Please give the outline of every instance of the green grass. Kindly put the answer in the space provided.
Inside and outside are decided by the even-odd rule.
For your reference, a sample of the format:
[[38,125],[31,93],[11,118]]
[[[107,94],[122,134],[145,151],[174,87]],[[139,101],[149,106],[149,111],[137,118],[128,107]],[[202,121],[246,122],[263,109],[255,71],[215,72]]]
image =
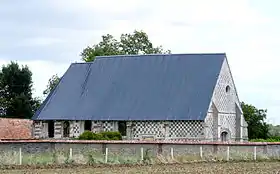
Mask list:
[[43,153],[41,154],[23,154],[22,157],[22,164],[25,165],[43,165],[52,164],[56,162],[55,159],[55,154],[49,153]]

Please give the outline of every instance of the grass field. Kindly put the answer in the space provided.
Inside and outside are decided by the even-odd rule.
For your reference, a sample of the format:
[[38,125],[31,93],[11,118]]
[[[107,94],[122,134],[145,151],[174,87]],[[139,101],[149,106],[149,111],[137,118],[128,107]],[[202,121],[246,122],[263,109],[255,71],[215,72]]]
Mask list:
[[44,169],[28,168],[19,170],[11,169],[4,170],[0,171],[1,174],[20,174],[18,173],[27,174],[91,174],[95,173],[97,174],[101,173],[108,174],[114,173],[119,174],[147,173],[159,173],[157,174],[166,173],[183,173],[198,174],[203,173],[212,174],[238,174],[242,173],[251,174],[275,174],[280,173],[280,162],[239,162],[237,163],[230,162],[226,163],[203,163],[181,164],[155,165],[143,166],[111,166],[87,167],[83,166],[70,168]]

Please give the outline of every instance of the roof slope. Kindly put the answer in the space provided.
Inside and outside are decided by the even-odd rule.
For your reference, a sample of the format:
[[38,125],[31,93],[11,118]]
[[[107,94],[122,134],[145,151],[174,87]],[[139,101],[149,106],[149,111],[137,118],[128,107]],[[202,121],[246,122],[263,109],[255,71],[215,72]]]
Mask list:
[[33,121],[32,120],[24,119],[16,119],[4,118],[0,118],[0,139],[32,139],[32,125]]
[[204,120],[206,116],[207,112],[218,76],[224,59],[226,54],[170,54],[168,55],[146,55],[98,57],[93,63],[77,63],[71,64],[56,88],[50,94],[36,113],[33,118],[37,120]]

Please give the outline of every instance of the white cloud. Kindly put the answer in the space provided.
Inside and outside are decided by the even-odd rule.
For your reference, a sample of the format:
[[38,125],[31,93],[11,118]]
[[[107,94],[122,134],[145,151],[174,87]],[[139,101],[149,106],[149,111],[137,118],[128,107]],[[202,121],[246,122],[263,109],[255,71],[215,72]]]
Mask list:
[[43,61],[39,60],[37,61],[19,62],[20,64],[24,64],[29,66],[30,70],[33,72],[34,90],[35,88],[34,95],[37,96],[42,96],[42,93],[44,89],[45,91],[48,81],[48,80],[52,75],[57,74],[59,75],[57,76],[62,76],[70,65],[69,63],[61,64],[56,64],[55,62]]
[[56,38],[40,37],[36,37],[34,38],[29,38],[19,43],[20,46],[46,46],[59,43],[63,43],[64,41],[62,39]]
[[[243,25],[266,22],[268,19],[259,14],[257,11],[251,8],[248,0],[238,0],[234,1],[216,0],[209,1],[205,0],[175,0],[171,1],[167,0],[152,0],[154,1],[146,0],[139,1],[121,0],[110,0],[98,1],[84,0],[79,2],[72,0],[69,1],[63,0],[59,1],[51,1],[52,7],[64,11],[72,11],[81,13],[86,11],[90,11],[94,14],[98,13],[106,16],[110,15],[115,15],[119,13],[128,14],[128,16],[138,9],[144,9],[148,11],[142,11],[143,14],[147,13],[151,14],[147,20],[152,21],[156,20],[157,21],[182,21],[194,24],[204,23],[211,22],[225,22],[229,24],[243,24]],[[101,18],[105,17],[105,16],[101,16]],[[137,22],[137,19],[133,20]]]
[[96,11],[100,13],[117,13],[126,11],[127,12],[131,12],[141,4],[139,3],[143,4],[143,1],[120,0],[106,0],[100,1],[84,0],[79,2],[74,0],[61,0],[59,1],[53,0],[49,2],[51,3],[53,8],[64,11],[71,12],[84,12],[88,10],[91,11],[95,10]]

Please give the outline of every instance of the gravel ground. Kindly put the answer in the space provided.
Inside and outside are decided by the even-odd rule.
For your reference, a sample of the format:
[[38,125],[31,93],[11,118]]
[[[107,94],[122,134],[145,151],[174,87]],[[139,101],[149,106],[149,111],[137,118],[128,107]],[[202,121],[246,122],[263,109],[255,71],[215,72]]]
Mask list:
[[145,166],[123,166],[91,167],[85,167],[87,166],[80,167],[76,167],[70,168],[68,167],[60,169],[37,169],[33,167],[20,170],[10,169],[0,171],[1,174],[91,174],[95,173],[97,174],[101,173],[108,174],[114,173],[119,174],[146,173],[156,173],[160,174],[165,173],[183,173],[198,174],[203,173],[212,174],[244,174],[242,173],[251,174],[275,174],[280,173],[280,162],[260,162],[256,163],[250,162],[244,162],[234,163],[228,162],[230,163],[204,163],[182,164],[155,165]]

